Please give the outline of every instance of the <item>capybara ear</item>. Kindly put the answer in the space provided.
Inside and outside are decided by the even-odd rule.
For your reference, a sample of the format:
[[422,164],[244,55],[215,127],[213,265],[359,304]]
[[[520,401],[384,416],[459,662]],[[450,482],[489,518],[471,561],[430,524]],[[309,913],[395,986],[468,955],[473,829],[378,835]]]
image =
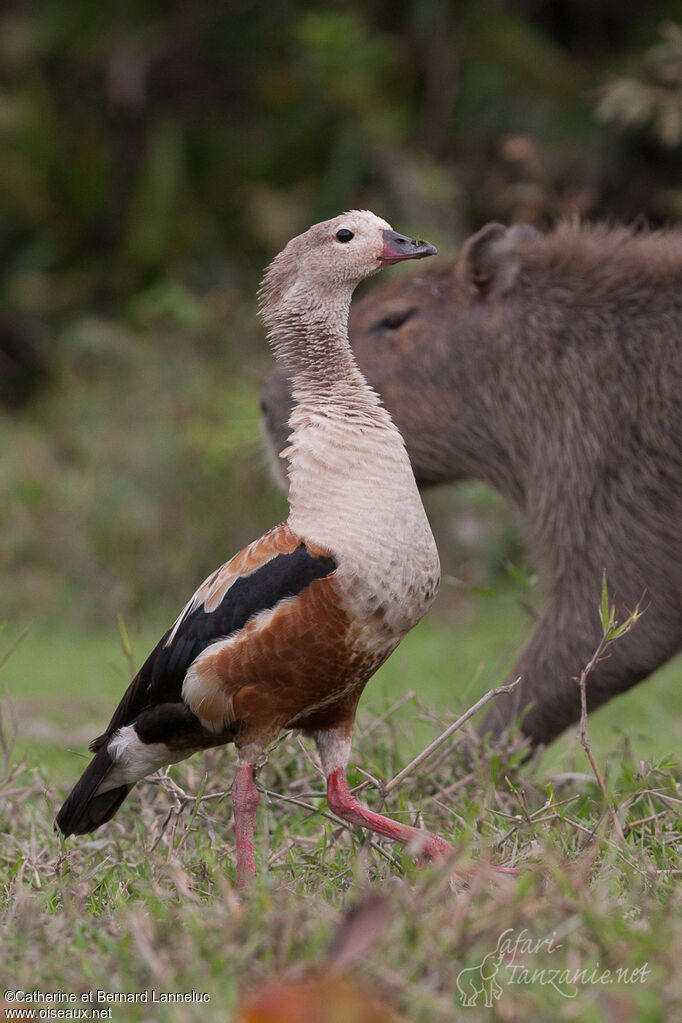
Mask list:
[[456,267],[457,274],[471,293],[483,298],[502,295],[512,287],[520,267],[520,260],[517,249],[518,245],[538,237],[538,232],[530,226],[522,225],[507,228],[501,224],[493,222],[488,224],[466,241]]

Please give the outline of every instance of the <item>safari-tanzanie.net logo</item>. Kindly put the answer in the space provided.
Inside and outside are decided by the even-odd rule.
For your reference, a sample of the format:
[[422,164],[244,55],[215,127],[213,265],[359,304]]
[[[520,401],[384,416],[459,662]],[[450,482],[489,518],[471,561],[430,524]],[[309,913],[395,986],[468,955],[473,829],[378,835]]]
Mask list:
[[562,948],[554,931],[551,937],[536,938],[525,928],[518,931],[510,927],[500,934],[495,949],[486,955],[479,964],[462,969],[457,976],[457,987],[461,1004],[467,1008],[480,1004],[491,1008],[507,989],[522,986],[552,986],[559,994],[568,999],[576,998],[582,986],[608,986],[616,984],[644,984],[651,972],[647,962],[633,968],[624,966],[613,969],[603,967],[600,963],[577,969],[559,965],[558,959],[551,959]]

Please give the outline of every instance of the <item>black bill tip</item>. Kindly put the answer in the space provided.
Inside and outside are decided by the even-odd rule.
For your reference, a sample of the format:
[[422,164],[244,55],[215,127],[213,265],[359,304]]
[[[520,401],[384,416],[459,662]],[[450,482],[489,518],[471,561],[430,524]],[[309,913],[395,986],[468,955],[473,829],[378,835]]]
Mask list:
[[383,248],[379,260],[382,265],[386,265],[410,259],[418,259],[437,254],[436,247],[425,241],[404,236],[392,230],[382,230],[383,242]]

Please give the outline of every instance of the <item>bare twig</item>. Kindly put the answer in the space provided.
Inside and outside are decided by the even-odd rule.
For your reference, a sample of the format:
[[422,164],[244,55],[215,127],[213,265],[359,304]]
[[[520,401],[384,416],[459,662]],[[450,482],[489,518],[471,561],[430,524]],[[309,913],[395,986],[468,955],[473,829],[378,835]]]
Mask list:
[[382,797],[398,785],[435,752],[440,746],[478,711],[483,708],[486,704],[499,695],[513,692],[522,679],[519,677],[512,683],[496,687],[490,690],[443,732],[403,769],[381,788]]

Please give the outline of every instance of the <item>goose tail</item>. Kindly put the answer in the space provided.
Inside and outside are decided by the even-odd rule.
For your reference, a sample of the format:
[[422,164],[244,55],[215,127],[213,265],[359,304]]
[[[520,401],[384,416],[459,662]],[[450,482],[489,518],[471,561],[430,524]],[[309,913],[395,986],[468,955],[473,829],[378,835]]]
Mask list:
[[56,816],[55,826],[66,837],[73,834],[84,834],[92,832],[112,818],[132,789],[133,784],[125,784],[107,788],[106,781],[115,763],[106,747],[102,745],[74,787]]

